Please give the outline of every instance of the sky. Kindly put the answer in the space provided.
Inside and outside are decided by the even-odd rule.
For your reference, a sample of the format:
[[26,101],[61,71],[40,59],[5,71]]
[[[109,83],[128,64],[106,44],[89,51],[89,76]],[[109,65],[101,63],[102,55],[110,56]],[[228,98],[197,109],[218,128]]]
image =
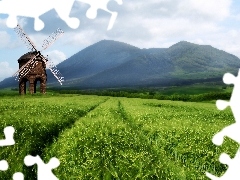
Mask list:
[[[90,19],[86,17],[86,13],[90,6],[77,0],[73,4],[69,17],[77,17],[80,21],[80,25],[77,29],[73,29],[66,24],[66,22],[59,18],[58,13],[53,9],[41,15],[40,18],[45,24],[44,28],[40,31],[34,30],[34,19],[29,17],[21,16],[18,17],[18,22],[25,32],[35,44],[37,49],[41,50],[42,43],[48,36],[58,28],[61,28],[65,34],[58,39],[48,48],[41,53],[49,57],[56,65],[70,57],[85,48],[95,43],[105,39],[113,40],[127,43],[140,48],[166,48],[180,41],[186,41],[197,44],[204,45],[210,45],[218,49],[223,50],[240,58],[240,2],[237,0],[140,0],[123,0],[123,4],[121,5],[114,1],[110,1],[107,6],[109,10],[118,12],[118,16],[111,30],[107,30],[111,14],[102,10],[98,10],[96,19]],[[14,30],[5,24],[9,14],[4,14],[1,10],[1,3],[11,0],[0,0],[0,81],[13,75],[18,69],[18,64],[17,60],[24,54],[29,52],[25,45],[17,35]],[[45,0],[41,0],[43,4],[50,1]],[[16,8],[21,6],[10,6]],[[22,3],[23,8],[25,3]]]

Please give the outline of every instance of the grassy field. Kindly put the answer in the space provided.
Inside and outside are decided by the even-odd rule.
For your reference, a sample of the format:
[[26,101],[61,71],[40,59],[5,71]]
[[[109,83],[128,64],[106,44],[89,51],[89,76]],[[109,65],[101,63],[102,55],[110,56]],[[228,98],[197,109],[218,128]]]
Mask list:
[[217,84],[215,83],[198,83],[200,84],[196,84],[181,86],[170,87],[162,88],[158,89],[158,92],[165,95],[180,94],[196,95],[205,93],[220,92],[232,92],[232,88],[231,86],[227,86],[222,83]]
[[[211,82],[213,83],[207,82],[209,83],[198,83],[190,85],[173,86],[165,87],[147,87],[143,88],[139,87],[129,87],[102,89],[78,89],[80,88],[72,89],[64,87],[60,89],[55,87],[47,90],[59,94],[72,94],[93,95],[103,96],[122,97],[132,98],[151,99],[165,100],[180,101],[197,102],[206,101],[210,101],[214,100],[219,99],[229,100],[230,99],[233,88],[232,86],[227,86],[222,83],[218,82]],[[9,93],[13,94],[14,92],[8,90],[4,93]],[[16,95],[18,94],[16,90],[15,92]],[[1,90],[0,93],[1,96]]]
[[[77,179],[81,180],[96,179],[169,179],[178,180],[207,179],[205,175],[206,171],[219,176],[225,172],[227,167],[218,161],[220,154],[224,151],[233,157],[237,150],[238,144],[226,138],[223,146],[217,147],[211,142],[212,136],[226,126],[234,122],[233,116],[230,110],[218,111],[214,103],[201,103],[142,99],[81,95],[55,95],[50,93],[44,96],[39,95],[13,96],[8,95],[0,97],[0,130],[9,125],[13,126],[16,131],[14,137],[16,142],[15,146],[1,147],[0,158],[9,161],[9,170],[0,172],[0,179],[10,179],[15,172],[21,172],[25,175],[25,179],[36,179],[36,173],[37,167],[26,167],[23,162],[24,157],[29,154],[34,155],[40,155],[46,164],[52,157],[57,157],[60,161],[60,166],[52,171],[60,180]],[[4,133],[0,133],[0,138],[4,138]]]

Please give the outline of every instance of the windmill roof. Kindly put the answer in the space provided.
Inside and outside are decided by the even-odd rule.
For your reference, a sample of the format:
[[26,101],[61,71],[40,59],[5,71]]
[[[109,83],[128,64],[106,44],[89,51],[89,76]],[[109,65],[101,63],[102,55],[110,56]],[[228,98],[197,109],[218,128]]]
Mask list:
[[18,62],[22,60],[24,60],[28,59],[33,58],[36,53],[37,52],[29,52],[21,56],[18,60]]

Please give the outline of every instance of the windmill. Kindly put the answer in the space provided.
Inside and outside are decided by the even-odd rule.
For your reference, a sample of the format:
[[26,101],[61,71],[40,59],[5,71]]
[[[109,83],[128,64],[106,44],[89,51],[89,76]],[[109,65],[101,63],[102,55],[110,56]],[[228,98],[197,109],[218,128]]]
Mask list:
[[29,91],[31,94],[36,93],[36,89],[37,81],[40,81],[40,92],[44,94],[45,94],[46,90],[46,80],[47,82],[46,66],[49,66],[48,67],[53,74],[61,85],[64,80],[64,79],[61,74],[52,61],[51,62],[47,56],[47,58],[42,55],[41,52],[46,49],[56,41],[56,39],[60,37],[63,33],[62,29],[58,29],[54,32],[46,39],[43,41],[42,50],[38,51],[36,47],[30,39],[19,25],[14,29],[18,35],[25,44],[29,50],[29,52],[20,57],[18,61],[19,65],[19,70],[13,75],[19,81],[19,93],[22,94],[26,94],[26,84],[29,80]]

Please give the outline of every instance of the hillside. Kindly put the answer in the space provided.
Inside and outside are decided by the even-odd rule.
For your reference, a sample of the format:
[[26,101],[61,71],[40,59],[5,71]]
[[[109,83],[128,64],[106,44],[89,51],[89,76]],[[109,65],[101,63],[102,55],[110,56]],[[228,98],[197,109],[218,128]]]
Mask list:
[[140,49],[126,44],[113,41],[109,41],[103,40],[82,50],[65,61],[64,61],[58,65],[58,69],[59,68],[61,72],[64,72],[64,77],[68,80],[72,79],[73,78],[85,77],[93,75],[103,71],[107,69],[110,69],[128,61],[129,61],[129,57],[130,57],[136,53],[140,52]]
[[[224,72],[231,72],[235,74],[240,66],[240,60],[235,56],[223,51],[217,49],[208,45],[199,45],[183,41],[173,45],[168,48],[159,48],[141,49],[125,43],[109,40],[103,40],[86,48],[57,65],[58,68],[63,75],[65,79],[63,87],[86,88],[97,88],[101,87],[106,88],[132,86],[165,86],[189,84],[199,82],[220,81]],[[0,82],[0,88],[7,87],[17,87],[18,83],[11,78],[8,78]],[[47,71],[48,77],[48,86],[60,86],[57,81],[49,71]]]

